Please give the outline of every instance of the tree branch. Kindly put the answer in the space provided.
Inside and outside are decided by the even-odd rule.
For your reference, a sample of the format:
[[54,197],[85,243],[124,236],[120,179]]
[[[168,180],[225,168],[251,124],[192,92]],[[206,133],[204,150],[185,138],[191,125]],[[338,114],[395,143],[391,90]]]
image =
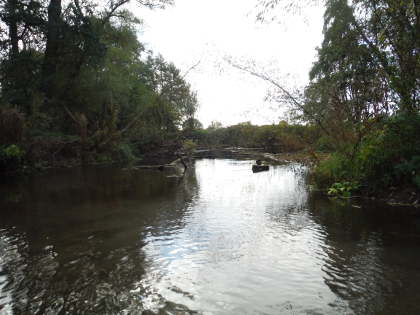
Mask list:
[[227,62],[233,67],[237,69],[245,72],[263,80],[273,85],[281,91],[286,97],[288,99],[298,108],[306,115],[315,121],[324,132],[329,135],[332,134],[328,130],[324,125],[320,119],[310,113],[305,107],[303,103],[299,101],[285,88],[280,84],[273,79],[266,75],[255,71],[246,67],[237,64],[228,59],[227,58]]
[[189,68],[184,74],[183,76],[182,74],[182,79],[183,79],[193,70],[201,63],[201,60],[199,60],[199,61]]
[[114,15],[115,12],[122,6],[129,2],[131,0],[120,0],[116,2],[112,1],[111,2],[109,11],[107,12],[106,13],[102,20],[102,24],[106,24]]

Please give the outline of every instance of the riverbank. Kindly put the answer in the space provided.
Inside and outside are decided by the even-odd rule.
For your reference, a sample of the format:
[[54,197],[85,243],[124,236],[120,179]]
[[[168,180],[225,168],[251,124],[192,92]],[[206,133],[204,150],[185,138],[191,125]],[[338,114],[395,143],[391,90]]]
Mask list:
[[[101,152],[93,151],[85,152],[84,158],[82,158],[82,153],[81,143],[70,139],[66,141],[60,140],[40,141],[34,142],[26,146],[8,160],[4,162],[4,166],[0,171],[1,173],[12,176],[19,173],[29,173],[54,168],[69,168],[78,167],[82,165],[127,165],[127,164],[145,167],[157,167],[171,164],[182,155],[187,155],[182,150],[181,145],[170,145],[146,151],[136,155],[132,155],[125,152],[121,152],[124,148],[108,152]],[[308,165],[312,165],[317,162],[315,157],[303,151],[291,153],[281,153],[275,154],[265,152],[260,148],[215,147],[217,148],[202,148],[195,150],[192,154],[194,158],[213,158],[236,159],[261,160],[266,163],[271,164],[284,164],[292,162],[296,162]]]
[[[194,151],[192,155],[195,159],[209,158],[216,159],[260,160],[267,165],[283,165],[291,163],[300,163],[313,170],[319,162],[328,158],[329,154],[325,153],[304,151],[293,152],[271,153],[266,152],[261,148],[217,147],[213,148],[200,148]],[[31,146],[25,156],[27,160],[22,163],[20,168],[4,173],[12,177],[16,175],[40,172],[50,169],[71,168],[82,166],[83,162],[80,156],[80,145],[72,140],[64,143],[38,143]],[[86,166],[97,166],[116,165],[126,169],[152,169],[169,171],[175,174],[182,174],[186,168],[179,158],[186,155],[178,146],[166,146],[145,153],[140,156],[129,159],[121,158],[118,153],[110,154],[91,153],[88,160],[84,162]],[[364,190],[355,193],[353,198],[362,198],[366,200],[376,200],[397,206],[407,206],[420,208],[420,193],[413,187],[391,187],[388,189],[369,193]],[[322,194],[328,195],[328,189],[321,189]]]
[[5,154],[0,154],[0,173],[4,176],[11,177],[22,174],[27,174],[40,172],[50,169],[56,169],[73,168],[82,166],[115,165],[120,165],[122,166],[130,164],[147,165],[161,165],[168,164],[177,159],[177,155],[181,146],[180,144],[175,143],[154,148],[139,150],[134,153],[132,148],[125,145],[105,150],[101,150],[93,148],[83,149],[79,140],[75,140],[70,137],[68,139],[50,137],[50,139],[40,139],[18,145],[8,146],[14,150],[10,150]]

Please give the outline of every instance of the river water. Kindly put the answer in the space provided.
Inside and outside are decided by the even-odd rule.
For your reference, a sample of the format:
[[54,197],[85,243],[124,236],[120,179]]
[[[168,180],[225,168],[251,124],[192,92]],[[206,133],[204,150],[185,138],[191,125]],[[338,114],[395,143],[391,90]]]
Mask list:
[[0,314],[9,314],[420,314],[420,216],[409,209],[387,208],[378,204],[332,201],[310,192],[306,179],[307,170],[299,164],[271,167],[269,172],[252,174],[251,161],[202,159],[181,178],[164,172],[99,168],[59,170],[0,185]]

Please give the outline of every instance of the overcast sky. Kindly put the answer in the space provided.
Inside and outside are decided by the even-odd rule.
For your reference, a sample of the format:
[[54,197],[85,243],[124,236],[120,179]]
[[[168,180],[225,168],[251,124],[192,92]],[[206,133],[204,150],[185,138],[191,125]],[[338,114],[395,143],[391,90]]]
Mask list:
[[276,123],[283,118],[284,114],[279,105],[264,101],[268,87],[265,82],[233,68],[223,60],[227,56],[239,62],[252,61],[264,68],[268,68],[277,76],[284,77],[288,75],[286,86],[304,85],[308,78],[308,73],[316,55],[316,48],[322,42],[322,25],[323,7],[314,7],[305,9],[303,15],[296,16],[285,12],[276,12],[278,22],[262,23],[256,21],[256,0],[175,0],[175,6],[162,10],[151,11],[144,8],[131,7],[132,11],[145,22],[139,31],[139,39],[156,53],[162,54],[165,59],[172,62],[184,73],[195,64],[200,62],[198,66],[188,73],[186,79],[197,92],[200,106],[196,117],[206,126],[213,120],[219,121],[225,126],[248,120],[255,124],[267,124]]

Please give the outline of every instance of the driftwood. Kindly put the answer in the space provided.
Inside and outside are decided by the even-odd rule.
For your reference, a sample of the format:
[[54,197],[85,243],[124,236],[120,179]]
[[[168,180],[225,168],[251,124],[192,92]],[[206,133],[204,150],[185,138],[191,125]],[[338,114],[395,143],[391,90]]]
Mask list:
[[137,169],[149,169],[162,171],[167,170],[176,170],[180,168],[180,163],[183,167],[184,169],[184,173],[187,169],[188,167],[183,157],[181,157],[168,164],[158,165],[139,165],[132,168]]

